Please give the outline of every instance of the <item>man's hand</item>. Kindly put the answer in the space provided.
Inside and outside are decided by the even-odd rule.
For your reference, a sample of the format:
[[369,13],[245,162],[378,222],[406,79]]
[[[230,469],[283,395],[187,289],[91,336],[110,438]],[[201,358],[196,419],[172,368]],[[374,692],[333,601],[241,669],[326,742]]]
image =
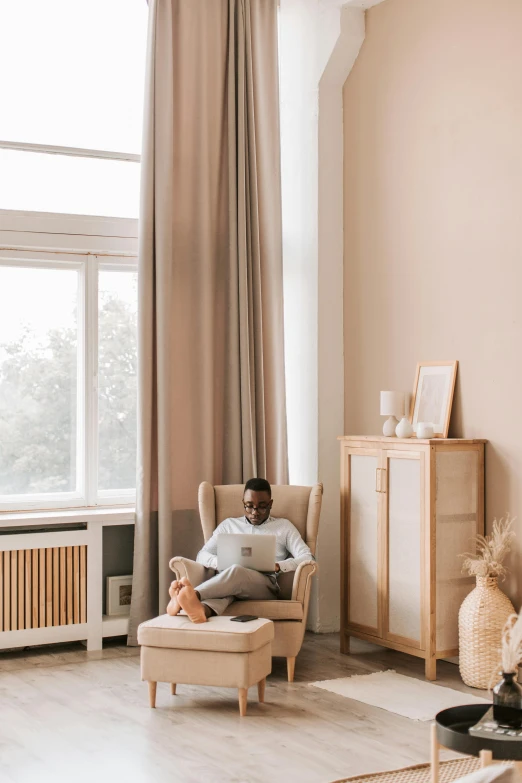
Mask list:
[[277,573],[281,571],[280,567],[278,563],[276,563],[275,566],[275,572]]

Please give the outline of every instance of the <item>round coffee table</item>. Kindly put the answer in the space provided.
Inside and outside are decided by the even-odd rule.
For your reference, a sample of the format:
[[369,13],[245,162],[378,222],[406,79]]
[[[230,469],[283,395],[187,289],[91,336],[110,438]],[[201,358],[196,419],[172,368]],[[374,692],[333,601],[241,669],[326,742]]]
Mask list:
[[480,757],[482,768],[488,765],[494,760],[508,760],[513,761],[518,769],[522,771],[522,740],[507,739],[499,735],[489,738],[470,735],[468,729],[476,724],[490,708],[491,704],[476,704],[455,707],[441,711],[436,715],[435,722],[432,726],[431,769],[431,775],[432,783],[438,783],[439,775],[439,748],[444,747],[465,754]]

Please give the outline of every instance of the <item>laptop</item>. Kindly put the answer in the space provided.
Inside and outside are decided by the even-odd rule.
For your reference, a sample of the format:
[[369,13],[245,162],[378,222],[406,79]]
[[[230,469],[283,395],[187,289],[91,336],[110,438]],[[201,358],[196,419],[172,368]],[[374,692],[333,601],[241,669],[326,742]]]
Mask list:
[[217,547],[218,571],[222,571],[233,565],[238,565],[262,572],[275,572],[276,535],[264,534],[260,535],[250,534],[224,534],[217,535]]

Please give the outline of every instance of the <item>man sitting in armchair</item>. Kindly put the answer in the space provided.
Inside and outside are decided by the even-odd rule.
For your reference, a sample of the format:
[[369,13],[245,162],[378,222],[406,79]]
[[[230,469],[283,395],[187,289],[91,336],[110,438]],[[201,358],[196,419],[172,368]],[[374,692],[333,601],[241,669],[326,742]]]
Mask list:
[[260,534],[276,535],[276,556],[275,573],[266,574],[237,565],[227,568],[200,585],[194,587],[186,577],[172,582],[169,591],[171,599],[167,607],[167,614],[177,615],[182,609],[193,623],[205,623],[210,616],[222,614],[234,600],[272,600],[278,598],[280,591],[277,579],[278,573],[295,571],[300,562],[315,559],[296,528],[289,520],[271,516],[272,501],[270,484],[265,479],[254,478],[246,482],[243,498],[245,517],[229,518],[219,524],[212,536],[197,555],[197,562],[209,568],[217,569],[217,536],[223,533],[241,534],[254,532],[252,526],[257,527]]

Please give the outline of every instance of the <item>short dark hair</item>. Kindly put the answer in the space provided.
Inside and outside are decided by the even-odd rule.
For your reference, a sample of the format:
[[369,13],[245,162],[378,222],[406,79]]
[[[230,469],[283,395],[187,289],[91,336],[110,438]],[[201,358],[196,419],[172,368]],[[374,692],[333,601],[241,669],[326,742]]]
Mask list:
[[266,479],[260,478],[250,478],[246,483],[244,489],[244,493],[248,490],[256,492],[266,492],[271,498],[271,487],[269,483]]

